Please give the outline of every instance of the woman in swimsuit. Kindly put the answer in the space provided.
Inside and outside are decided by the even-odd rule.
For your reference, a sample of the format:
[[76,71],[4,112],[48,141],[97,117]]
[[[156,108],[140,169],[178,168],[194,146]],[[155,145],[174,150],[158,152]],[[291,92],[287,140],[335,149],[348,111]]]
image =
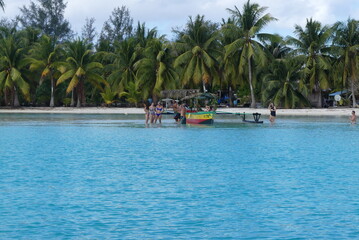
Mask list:
[[145,116],[146,123],[147,125],[150,119],[150,117],[149,106],[147,104],[143,104],[144,106],[144,108]]
[[273,123],[274,123],[276,116],[276,108],[273,103],[270,103],[269,108],[270,112],[269,121]]
[[160,124],[161,123],[162,115],[162,114],[164,110],[162,105],[161,102],[159,102],[156,107],[156,114],[155,123],[156,123],[158,119]]
[[150,123],[154,123],[156,116],[156,112],[154,103],[152,103],[149,108],[150,119]]

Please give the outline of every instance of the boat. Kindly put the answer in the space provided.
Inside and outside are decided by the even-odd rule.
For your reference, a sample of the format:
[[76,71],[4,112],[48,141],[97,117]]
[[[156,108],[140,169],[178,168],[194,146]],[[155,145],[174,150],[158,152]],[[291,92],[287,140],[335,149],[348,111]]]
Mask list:
[[213,119],[215,112],[194,112],[188,111],[186,114],[186,124],[213,124],[214,120]]
[[[238,115],[242,115],[242,121],[248,123],[257,123],[262,124],[263,122],[264,121],[260,121],[261,114],[260,113],[256,113],[250,114],[242,113],[244,114],[240,114]],[[253,120],[248,120],[244,117],[247,115],[253,115]]]
[[[261,115],[262,114],[257,112],[255,113],[244,113],[246,112],[241,113],[237,113],[223,112],[216,112],[216,114],[231,114],[236,115],[242,117],[242,122],[247,123],[256,123],[261,124],[264,122],[260,120]],[[253,116],[253,120],[250,120],[246,119],[246,116]]]
[[[199,112],[193,111],[187,111],[186,116],[186,124],[213,124],[214,122],[214,114],[224,114],[226,113],[206,112],[202,112],[204,111]],[[260,120],[261,114],[259,113],[236,113],[234,114],[242,117],[242,121],[246,123],[252,123],[261,124],[264,122]],[[253,120],[250,120],[246,119],[246,115],[253,116]]]

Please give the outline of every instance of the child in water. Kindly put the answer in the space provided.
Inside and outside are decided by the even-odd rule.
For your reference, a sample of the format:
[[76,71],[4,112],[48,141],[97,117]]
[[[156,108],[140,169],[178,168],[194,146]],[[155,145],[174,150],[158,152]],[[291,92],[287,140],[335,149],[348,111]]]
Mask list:
[[350,117],[349,118],[350,122],[351,120],[351,124],[356,124],[356,117],[357,119],[355,112],[356,111],[352,111],[352,113]]

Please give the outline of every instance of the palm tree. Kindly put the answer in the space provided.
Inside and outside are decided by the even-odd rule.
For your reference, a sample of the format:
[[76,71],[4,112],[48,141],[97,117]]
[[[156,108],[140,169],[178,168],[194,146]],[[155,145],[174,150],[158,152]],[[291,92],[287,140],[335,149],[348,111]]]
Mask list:
[[173,61],[173,54],[169,44],[164,42],[163,39],[153,39],[148,42],[143,54],[144,58],[141,59],[134,65],[137,70],[136,77],[143,94],[143,99],[147,99],[150,94],[154,100],[160,95],[161,90],[168,89],[175,89],[177,85],[178,74],[175,70],[172,65]]
[[15,107],[20,106],[18,95],[18,91],[20,90],[27,101],[30,101],[30,87],[24,78],[24,74],[26,63],[24,58],[26,51],[22,46],[22,40],[19,36],[18,32],[14,30],[12,32],[4,33],[0,36],[0,90],[4,91],[5,99],[7,99],[8,91],[11,96],[11,105]]
[[152,40],[157,38],[157,32],[156,28],[148,29],[146,28],[145,23],[140,24],[139,22],[138,25],[134,33],[134,38],[140,47],[144,48],[145,47],[146,47],[148,41]]
[[60,54],[60,48],[56,45],[55,41],[48,36],[45,35],[41,37],[40,41],[35,43],[33,47],[30,51],[30,55],[31,57],[27,60],[31,63],[30,66],[30,71],[41,70],[40,85],[41,85],[45,79],[49,78],[51,82],[51,97],[49,106],[54,108],[54,95],[55,87],[54,83],[55,79],[54,80],[54,75],[57,70],[56,67],[57,67]]
[[277,35],[276,39],[270,39],[270,41],[265,41],[265,43],[264,45],[266,49],[270,54],[270,57],[273,59],[282,59],[286,57],[290,54],[291,48],[287,46],[285,40],[279,35]]
[[352,19],[348,19],[346,23],[344,22],[337,22],[333,27],[335,32],[334,43],[339,49],[339,60],[340,64],[343,68],[342,82],[345,87],[346,81],[349,80],[352,94],[352,103],[354,108],[356,105],[356,101],[355,94],[357,89],[359,65],[358,66],[359,34],[359,21]]
[[107,106],[109,106],[116,101],[115,99],[118,94],[117,92],[112,91],[110,87],[108,86],[106,87],[105,87],[104,91],[100,93],[100,94],[106,105]]
[[[283,60],[287,62],[288,61],[296,57],[294,56],[290,56],[290,52],[291,50],[286,44],[286,43],[281,36],[277,35],[275,39],[271,39],[265,40],[263,44],[264,44],[265,49],[264,50],[268,53],[267,56],[267,63],[264,67],[258,68],[256,70],[254,75],[256,78],[256,83],[261,89],[262,101],[263,99],[263,91],[265,84],[264,80],[268,74],[273,72],[273,67],[279,65],[275,62]],[[264,101],[263,104],[267,104]],[[296,59],[297,63],[299,60]]]
[[140,100],[141,96],[141,92],[139,91],[139,87],[137,83],[135,82],[129,82],[129,83],[126,87],[125,91],[122,92],[118,95],[121,97],[125,97],[128,102],[135,104],[135,107],[137,107],[137,104]]
[[248,79],[251,95],[251,107],[256,107],[256,103],[253,84],[252,80],[253,76],[252,69],[256,57],[263,67],[266,62],[266,55],[263,49],[265,49],[260,42],[255,40],[256,37],[260,40],[275,38],[275,35],[260,33],[260,32],[269,22],[277,20],[269,14],[264,14],[267,9],[266,7],[261,7],[257,4],[251,4],[249,0],[244,4],[242,12],[235,6],[235,9],[227,9],[231,14],[234,20],[234,24],[238,26],[239,38],[235,39],[232,43],[226,46],[226,53],[225,58],[232,56],[240,52],[240,59],[238,67],[239,73],[243,73],[246,65],[248,69]]
[[131,82],[135,82],[136,78],[136,71],[134,66],[136,62],[140,59],[140,54],[137,48],[137,44],[134,38],[129,38],[119,43],[116,47],[115,53],[109,53],[108,58],[113,62],[105,67],[111,72],[108,78],[108,82],[113,90],[119,93],[125,91],[126,86]]
[[274,102],[275,105],[283,106],[285,108],[293,108],[305,106],[309,106],[310,105],[304,94],[300,91],[299,86],[300,81],[302,72],[301,71],[302,63],[294,58],[290,59],[286,59],[278,60],[274,61],[270,68],[270,72],[264,76],[263,84],[262,97],[263,103]]
[[84,40],[77,40],[67,44],[66,48],[68,56],[66,60],[66,63],[62,63],[59,69],[61,70],[62,74],[57,81],[57,85],[69,79],[71,79],[67,87],[66,93],[72,92],[74,97],[74,91],[72,90],[76,90],[77,96],[77,107],[80,107],[85,104],[85,83],[88,82],[92,84],[95,87],[103,91],[103,88],[101,84],[107,85],[107,83],[101,76],[99,70],[103,68],[102,64],[94,60],[95,56],[91,50],[92,48],[91,44],[87,44]]
[[190,18],[187,24],[187,29],[183,32],[177,32],[179,39],[175,44],[175,48],[180,54],[176,59],[174,63],[175,68],[179,67],[183,68],[181,79],[184,86],[196,86],[202,83],[203,91],[206,92],[206,84],[211,85],[214,80],[218,80],[219,78],[216,68],[217,63],[216,58],[220,53],[217,47],[217,38],[216,34],[217,30],[217,26],[208,21],[204,21],[204,16],[197,15],[194,21]]
[[313,21],[312,19],[307,20],[305,29],[297,25],[295,27],[295,33],[298,38],[289,37],[287,42],[297,47],[298,48],[294,50],[294,54],[300,55],[306,59],[305,68],[305,83],[309,84],[311,90],[313,94],[312,98],[317,98],[317,107],[322,107],[322,89],[329,89],[329,81],[330,79],[329,70],[331,67],[329,62],[330,56],[330,48],[327,44],[331,37],[332,30],[326,26],[322,27],[321,23],[317,21]]
[[133,64],[136,74],[135,78],[142,93],[142,98],[145,99],[151,95],[155,100],[160,95],[160,91],[166,88],[170,89],[176,87],[177,74],[172,65],[173,54],[168,43],[165,40],[164,36],[157,37],[157,31],[155,28],[147,30],[144,24],[139,23],[134,35],[134,39],[137,44],[136,47],[136,54],[138,60]]
[[[243,76],[239,74],[239,71],[237,71],[237,67],[239,64],[241,52],[240,48],[236,54],[225,56],[225,52],[224,50],[226,46],[233,42],[237,39],[241,37],[240,28],[234,24],[234,20],[230,17],[228,20],[223,20],[220,31],[220,41],[221,45],[222,53],[219,60],[218,59],[219,65],[219,69],[221,80],[221,84],[220,89],[222,90],[224,85],[228,90],[229,94],[236,90],[237,87],[245,85]],[[230,103],[232,99],[230,95]]]
[[0,6],[4,11],[5,4],[3,0],[0,0]]

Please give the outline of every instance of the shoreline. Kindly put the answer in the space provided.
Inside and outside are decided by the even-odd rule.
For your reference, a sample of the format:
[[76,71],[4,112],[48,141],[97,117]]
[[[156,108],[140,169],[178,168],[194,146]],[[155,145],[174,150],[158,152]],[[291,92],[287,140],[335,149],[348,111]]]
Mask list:
[[[47,107],[22,107],[13,109],[9,108],[0,108],[0,113],[5,113],[10,114],[14,113],[35,114],[126,114],[144,114],[143,108],[123,108],[91,107],[75,108],[69,107],[57,107],[53,108]],[[320,109],[277,109],[277,116],[350,116],[352,110],[356,111],[355,108],[322,108]],[[218,108],[216,112],[235,113],[253,113],[258,112],[265,116],[269,116],[269,110],[265,108]],[[167,110],[172,111],[172,109],[170,108]]]

